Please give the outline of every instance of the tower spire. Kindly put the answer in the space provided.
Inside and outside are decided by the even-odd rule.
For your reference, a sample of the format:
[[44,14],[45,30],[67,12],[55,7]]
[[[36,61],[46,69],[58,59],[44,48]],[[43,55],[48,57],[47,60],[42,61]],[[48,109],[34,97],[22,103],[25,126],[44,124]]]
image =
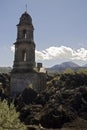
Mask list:
[[27,3],[26,5],[26,13],[27,11]]

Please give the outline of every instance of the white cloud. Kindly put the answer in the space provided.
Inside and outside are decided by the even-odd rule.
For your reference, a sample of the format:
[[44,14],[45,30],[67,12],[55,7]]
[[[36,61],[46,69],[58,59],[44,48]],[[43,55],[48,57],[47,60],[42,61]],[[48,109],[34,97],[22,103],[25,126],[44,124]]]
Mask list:
[[15,52],[15,46],[13,46],[15,45],[11,46],[11,51],[14,52]]
[[45,60],[60,59],[64,59],[64,58],[72,60],[79,60],[86,61],[87,59],[87,50],[83,48],[82,48],[75,50],[69,47],[63,46],[59,46],[61,47],[50,47],[42,51],[36,51],[36,59],[39,60]]
[[[63,59],[76,60],[87,61],[87,50],[84,48],[82,48],[75,50],[69,47],[63,46],[57,47],[54,46],[50,47],[46,49],[41,51],[36,51],[38,50],[35,51],[36,57],[37,62],[38,60],[42,61],[43,59],[43,61],[48,60],[59,59]],[[13,45],[11,48],[11,52],[12,50],[14,53],[15,49]]]

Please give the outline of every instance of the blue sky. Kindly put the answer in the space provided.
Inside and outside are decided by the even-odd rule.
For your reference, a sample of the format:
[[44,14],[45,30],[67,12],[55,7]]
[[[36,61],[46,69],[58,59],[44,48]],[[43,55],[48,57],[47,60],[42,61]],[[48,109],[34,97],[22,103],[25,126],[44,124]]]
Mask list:
[[77,63],[81,65],[87,63],[87,0],[7,0],[9,1],[4,0],[0,2],[0,66],[13,66],[14,54],[11,50],[11,48],[13,44],[16,40],[17,34],[16,26],[18,23],[22,13],[24,13],[26,9],[26,3],[27,5],[27,11],[31,16],[33,21],[34,29],[35,27],[34,36],[34,40],[36,44],[36,61],[45,63],[44,64],[44,66],[51,66],[55,64],[58,64],[62,62],[72,60]]

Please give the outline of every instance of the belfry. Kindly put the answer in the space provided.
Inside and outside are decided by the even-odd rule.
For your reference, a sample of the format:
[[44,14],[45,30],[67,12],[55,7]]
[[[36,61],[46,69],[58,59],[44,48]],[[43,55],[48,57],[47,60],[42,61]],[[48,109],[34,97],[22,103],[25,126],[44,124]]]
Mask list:
[[17,41],[14,43],[15,47],[15,56],[13,70],[15,72],[19,72],[23,71],[24,72],[33,71],[33,69],[35,66],[35,45],[33,35],[34,28],[32,23],[32,19],[30,15],[26,12],[21,16],[18,26],[17,24]]
[[42,72],[37,72],[33,69],[36,67],[35,58],[35,46],[33,32],[34,32],[34,28],[32,23],[32,19],[30,15],[26,12],[24,12],[21,16],[19,22],[17,26],[17,38],[15,44],[14,42],[15,50],[14,61],[13,68],[11,74],[11,95],[14,96],[15,96],[20,93],[27,87],[32,86],[33,89],[37,91],[39,91],[45,88],[46,84],[46,73]]

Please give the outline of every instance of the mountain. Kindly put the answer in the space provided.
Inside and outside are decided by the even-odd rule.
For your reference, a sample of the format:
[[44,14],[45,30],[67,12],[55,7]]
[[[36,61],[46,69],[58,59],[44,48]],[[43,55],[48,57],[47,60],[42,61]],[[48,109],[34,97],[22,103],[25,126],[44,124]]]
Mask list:
[[0,73],[7,73],[11,72],[11,69],[13,68],[9,67],[0,67]]
[[83,67],[87,67],[87,64],[86,64],[84,65],[83,66]]
[[74,70],[78,68],[79,68],[81,67],[77,64],[71,61],[67,62],[64,62],[60,64],[55,65],[50,68],[47,68],[48,71],[59,72],[63,71],[68,68],[74,69]]
[[71,61],[67,62],[64,62],[60,64],[56,65],[50,68],[52,69],[57,68],[61,68],[59,67],[64,68],[72,68],[81,67],[79,65]]

